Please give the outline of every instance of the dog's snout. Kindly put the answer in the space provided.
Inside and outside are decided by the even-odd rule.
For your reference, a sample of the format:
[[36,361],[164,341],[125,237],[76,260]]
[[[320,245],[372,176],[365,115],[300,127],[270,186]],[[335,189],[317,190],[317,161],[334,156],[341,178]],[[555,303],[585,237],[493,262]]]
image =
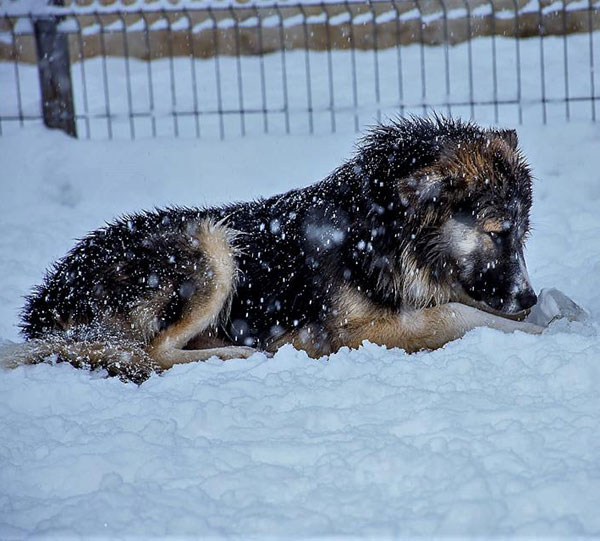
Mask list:
[[537,297],[535,293],[532,289],[528,288],[521,292],[517,296],[517,300],[522,310],[523,309],[528,309],[534,306],[537,301]]

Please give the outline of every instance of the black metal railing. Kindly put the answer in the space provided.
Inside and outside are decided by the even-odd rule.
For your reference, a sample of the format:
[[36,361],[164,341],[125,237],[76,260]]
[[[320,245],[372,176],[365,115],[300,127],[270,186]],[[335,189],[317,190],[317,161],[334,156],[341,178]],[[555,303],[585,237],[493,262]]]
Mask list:
[[437,111],[493,123],[549,122],[556,118],[596,120],[598,76],[595,69],[600,26],[600,1],[576,0],[543,3],[536,0],[348,0],[341,2],[266,3],[193,7],[189,3],[165,9],[130,7],[54,7],[37,14],[6,14],[0,18],[0,77],[3,97],[0,101],[0,134],[42,121],[84,138],[165,136],[222,137],[262,133],[323,133],[358,129],[387,115]]

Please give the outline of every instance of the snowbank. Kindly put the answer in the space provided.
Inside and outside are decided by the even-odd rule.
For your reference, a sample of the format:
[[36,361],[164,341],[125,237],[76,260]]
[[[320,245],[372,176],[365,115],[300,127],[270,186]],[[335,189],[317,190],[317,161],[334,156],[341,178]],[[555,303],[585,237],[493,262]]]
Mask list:
[[[487,329],[478,330],[436,352],[411,355],[370,345],[315,361],[287,346],[270,360],[258,353],[249,360],[215,361],[178,367],[137,387],[63,366],[24,367],[0,374],[0,537],[65,536],[300,535],[368,534],[373,535],[600,535],[600,343],[598,339],[600,248],[598,150],[600,128],[589,123],[520,130],[521,141],[536,174],[532,237],[527,256],[534,287],[557,286],[591,313],[588,324],[559,322],[542,336],[506,335]],[[269,194],[320,179],[350,152],[352,136],[233,139],[228,142],[155,140],[113,143],[77,141],[39,129],[0,139],[0,340],[18,340],[17,317],[22,295],[41,278],[43,269],[72,245],[72,240],[119,213],[171,203],[208,204]]]

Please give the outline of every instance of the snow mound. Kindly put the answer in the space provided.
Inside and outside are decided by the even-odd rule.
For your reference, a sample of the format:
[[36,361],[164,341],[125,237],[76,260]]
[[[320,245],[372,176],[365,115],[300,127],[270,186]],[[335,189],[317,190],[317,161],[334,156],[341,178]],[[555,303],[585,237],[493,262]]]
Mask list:
[[0,377],[0,417],[4,426],[0,478],[1,536],[35,534],[47,536],[84,535],[292,535],[531,534],[540,535],[600,533],[600,392],[600,345],[595,335],[580,329],[553,332],[551,340],[521,334],[508,336],[484,328],[438,351],[413,355],[368,344],[357,351],[342,351],[318,362],[287,346],[271,359],[257,353],[251,359],[180,366],[137,387],[95,377],[66,365],[22,368]]

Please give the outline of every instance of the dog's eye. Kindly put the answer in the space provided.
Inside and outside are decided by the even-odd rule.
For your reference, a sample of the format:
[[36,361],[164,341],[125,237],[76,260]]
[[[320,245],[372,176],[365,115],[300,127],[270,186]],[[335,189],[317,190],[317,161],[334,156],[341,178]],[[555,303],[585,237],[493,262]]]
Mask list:
[[508,236],[508,231],[489,231],[488,234],[492,239],[493,240],[498,241],[498,242],[504,239]]

